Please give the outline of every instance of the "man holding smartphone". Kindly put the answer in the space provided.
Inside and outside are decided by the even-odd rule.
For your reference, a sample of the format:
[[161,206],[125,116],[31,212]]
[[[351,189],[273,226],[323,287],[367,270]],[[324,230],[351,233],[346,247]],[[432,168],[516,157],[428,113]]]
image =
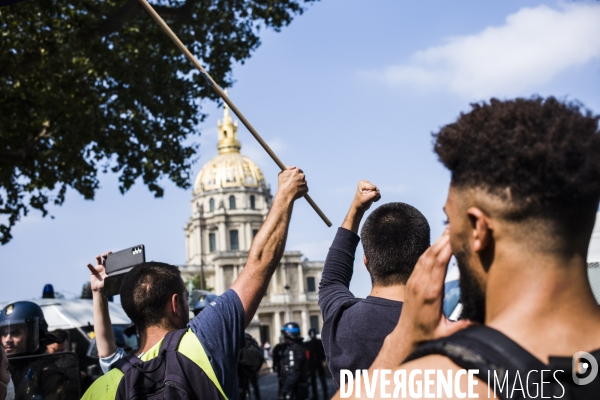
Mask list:
[[[278,187],[269,214],[255,238],[250,249],[246,266],[228,291],[221,295],[193,319],[189,322],[188,293],[177,267],[157,262],[149,262],[138,265],[125,275],[121,288],[121,302],[126,313],[136,325],[140,336],[140,347],[136,355],[143,361],[149,361],[158,355],[163,339],[169,332],[189,327],[179,343],[177,350],[200,367],[198,376],[194,376],[194,387],[202,386],[202,398],[238,399],[238,390],[236,369],[238,353],[244,345],[244,331],[252,319],[268,286],[270,279],[284,252],[294,201],[309,192],[304,173],[295,166],[279,173]],[[85,394],[82,399],[114,399],[124,374],[118,369],[114,368],[95,382]],[[93,285],[95,304],[95,313],[103,319],[94,321],[105,325],[99,329],[110,331],[106,300],[102,298],[102,285]],[[91,281],[103,279],[103,265],[90,268],[93,276]],[[115,349],[104,343],[98,343],[105,353]],[[100,265],[105,259],[99,258]],[[200,393],[195,393],[195,397],[200,397]],[[106,339],[110,335],[101,335]]]

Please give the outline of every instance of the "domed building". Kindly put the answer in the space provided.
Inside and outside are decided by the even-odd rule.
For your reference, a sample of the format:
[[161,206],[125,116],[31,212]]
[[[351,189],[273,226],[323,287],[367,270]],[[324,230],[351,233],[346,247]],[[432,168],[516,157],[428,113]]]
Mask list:
[[[272,199],[271,191],[260,168],[251,160],[240,153],[241,146],[237,136],[238,123],[233,121],[229,109],[225,104],[223,121],[218,121],[219,134],[218,148],[219,154],[205,165],[196,178],[193,189],[192,214],[185,228],[187,257],[186,265],[180,268],[185,281],[198,278],[200,286],[221,295],[230,287],[244,267],[252,241],[269,212]],[[323,321],[318,306],[318,286],[323,268],[323,262],[310,262],[304,259],[300,251],[286,251],[272,278],[266,294],[248,330],[255,338],[273,343],[278,341],[282,325],[290,320],[300,324],[303,335],[307,335],[310,328],[316,328],[319,333]]]

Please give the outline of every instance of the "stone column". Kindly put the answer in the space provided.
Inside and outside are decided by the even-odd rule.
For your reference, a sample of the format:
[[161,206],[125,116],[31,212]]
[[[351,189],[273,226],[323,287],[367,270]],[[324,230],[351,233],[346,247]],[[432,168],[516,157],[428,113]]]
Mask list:
[[274,347],[278,342],[279,344],[279,338],[281,331],[281,321],[280,314],[278,311],[273,314],[273,326],[274,332],[272,332],[273,336],[272,337],[272,347]]
[[277,288],[278,272],[278,268],[276,268],[272,276],[270,284],[271,286],[271,293],[272,295],[277,293]]
[[297,266],[298,284],[299,286],[298,291],[299,289],[299,294],[305,294],[304,276],[303,273],[303,267],[301,263],[300,262]]
[[215,265],[215,270],[216,268],[215,274],[216,282],[215,289],[217,294],[219,295],[223,293],[224,291],[223,287],[224,285],[223,271],[222,266],[218,265]]
[[305,335],[309,334],[308,333],[308,329],[309,329],[307,313],[305,309],[304,308],[301,312],[301,333]]
[[247,246],[248,246],[246,250],[249,250],[251,246],[253,239],[252,234],[251,223],[247,222],[249,223],[245,223],[244,226],[245,234],[247,238]]
[[220,222],[218,230],[219,234],[219,242],[217,248],[221,251],[226,251],[228,250],[227,239],[227,232],[226,225],[224,222]]
[[233,281],[234,283],[237,278],[239,273],[238,271],[238,267],[239,266],[235,265],[233,267]]
[[244,222],[237,227],[238,233],[238,242],[239,240],[238,247],[240,251],[242,251],[246,250],[250,247],[247,244],[247,239],[245,233],[245,229]]

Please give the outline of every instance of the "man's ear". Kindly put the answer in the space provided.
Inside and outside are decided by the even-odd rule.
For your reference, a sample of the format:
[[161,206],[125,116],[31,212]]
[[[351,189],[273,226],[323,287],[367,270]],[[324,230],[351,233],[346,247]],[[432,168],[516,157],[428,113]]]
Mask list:
[[179,308],[180,296],[177,294],[173,294],[171,300],[170,308],[173,314],[175,315],[179,315],[180,313]]
[[366,256],[367,255],[363,255],[363,260],[364,264],[367,268],[368,270],[368,262]]
[[482,210],[477,207],[470,207],[467,212],[471,226],[473,245],[473,251],[479,253],[486,249],[489,246],[492,234],[490,219]]

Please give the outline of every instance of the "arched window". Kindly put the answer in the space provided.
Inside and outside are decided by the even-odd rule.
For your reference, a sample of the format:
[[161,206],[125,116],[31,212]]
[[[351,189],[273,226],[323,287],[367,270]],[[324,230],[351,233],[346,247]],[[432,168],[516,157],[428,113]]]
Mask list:
[[236,209],[236,201],[234,196],[232,194],[229,198],[229,209],[233,209],[232,210]]
[[215,206],[215,202],[213,198],[212,197],[209,201],[209,211],[212,212],[214,211]]
[[250,197],[250,209],[254,210],[255,208],[255,197],[256,196],[252,195]]

